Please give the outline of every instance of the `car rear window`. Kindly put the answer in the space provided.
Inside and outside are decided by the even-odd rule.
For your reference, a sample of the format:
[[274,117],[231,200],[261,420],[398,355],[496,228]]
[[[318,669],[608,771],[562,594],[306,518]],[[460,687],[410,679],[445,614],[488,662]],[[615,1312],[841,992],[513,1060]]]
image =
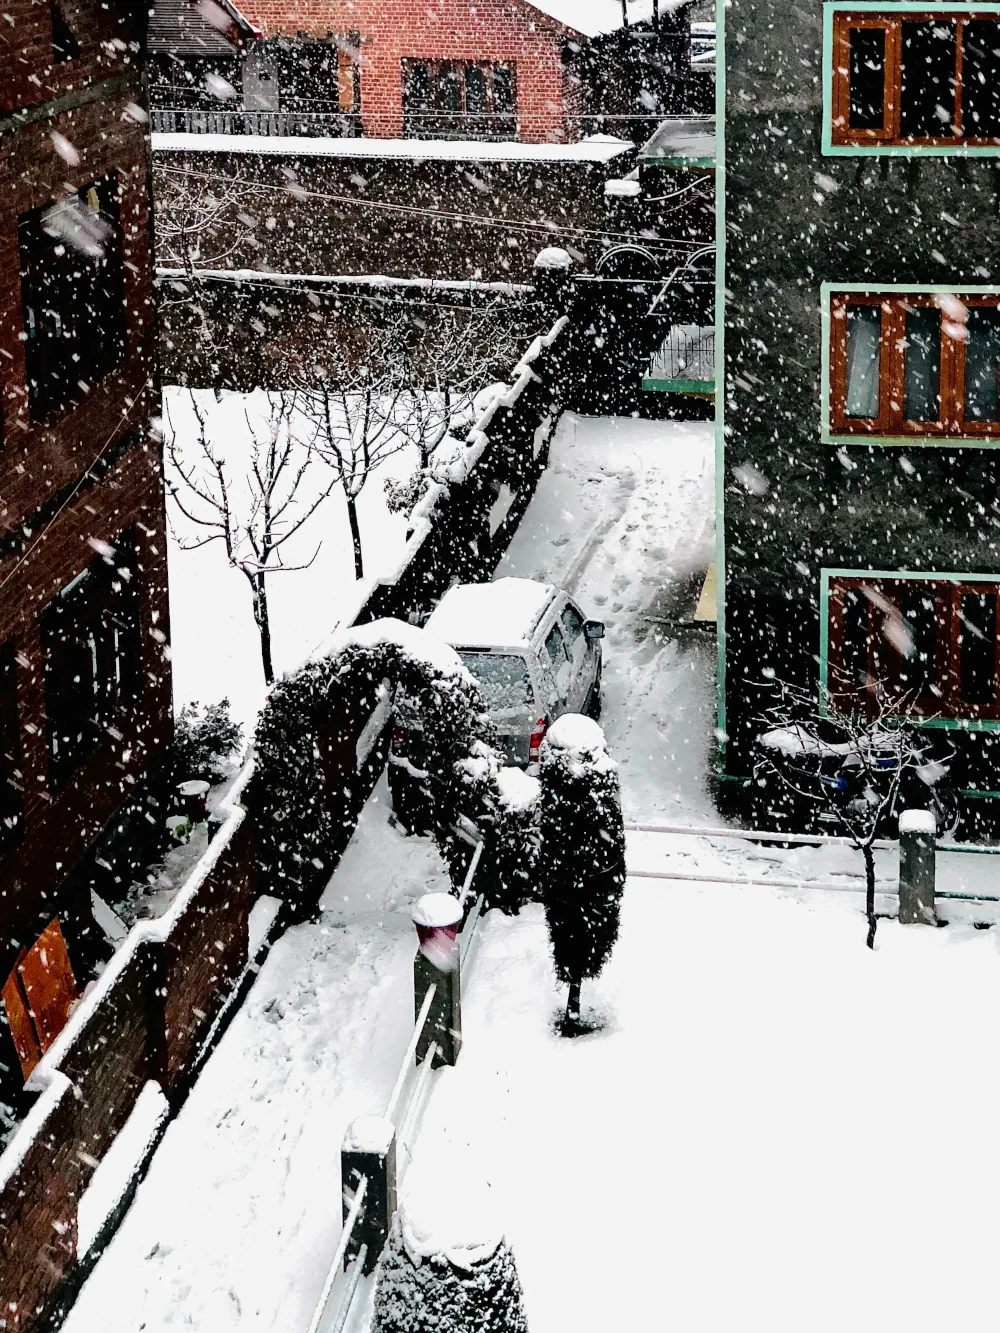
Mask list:
[[525,658],[511,654],[499,654],[459,650],[459,657],[480,685],[490,711],[496,711],[528,706],[532,700],[531,683]]

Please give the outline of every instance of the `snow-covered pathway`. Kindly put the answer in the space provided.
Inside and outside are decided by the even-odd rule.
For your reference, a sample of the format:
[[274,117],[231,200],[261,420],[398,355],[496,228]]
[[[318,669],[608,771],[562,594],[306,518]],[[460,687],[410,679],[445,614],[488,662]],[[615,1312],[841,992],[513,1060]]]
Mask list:
[[570,1042],[553,1035],[553,1019],[565,998],[554,987],[542,912],[532,906],[513,919],[490,915],[463,998],[463,1050],[457,1068],[443,1071],[427,1111],[414,1165],[481,1173],[489,1181],[523,1280],[530,1333],[606,1333],[611,1329],[721,1333],[754,1326],[776,1333],[952,1329],[983,1333],[996,1327],[995,1256],[1000,1238],[1000,1143],[991,1127],[1000,1113],[1000,1075],[993,1050],[1000,975],[996,932],[879,925],[879,950],[865,949],[863,919],[851,903],[813,891],[806,902],[782,892],[631,880],[626,887],[621,938],[604,975],[583,994],[606,1022],[605,1030]]
[[384,821],[386,790],[383,779],[325,896],[321,923],[293,928],[276,943],[246,1001],[160,1145],[130,1212],[84,1288],[64,1327],[66,1333],[152,1333],[175,1328],[207,1333],[305,1333],[341,1230],[340,1147],[347,1124],[358,1114],[384,1107],[407,1043],[412,1021],[412,962],[415,940],[407,906],[418,894],[447,887],[436,851],[424,840],[404,839]]

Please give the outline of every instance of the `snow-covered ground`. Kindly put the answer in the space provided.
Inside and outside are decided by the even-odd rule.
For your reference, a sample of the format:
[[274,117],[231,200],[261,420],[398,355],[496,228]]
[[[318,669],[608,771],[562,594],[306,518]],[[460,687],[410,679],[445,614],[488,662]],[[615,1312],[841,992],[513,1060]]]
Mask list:
[[530,1333],[606,1333],[611,1329],[721,1333],[754,1326],[775,1333],[951,1329],[983,1333],[996,1327],[995,1253],[1000,1239],[1000,1143],[990,1127],[1000,1110],[1000,1074],[991,1053],[1000,979],[996,932],[879,925],[879,950],[868,951],[858,907],[835,897],[630,880],[625,891],[621,937],[604,976],[584,989],[584,1001],[605,1019],[605,1030],[573,1041],[554,1036],[553,1019],[564,999],[553,984],[542,911],[531,907],[514,920],[490,915],[463,998],[463,1049],[456,1069],[443,1071],[425,1115],[414,1163],[476,1165],[491,1186],[523,1279]]
[[[480,1170],[491,1183],[518,1259],[532,1333],[605,1333],[611,1328],[727,1331],[751,1321],[769,1329],[993,1329],[1000,1152],[990,1126],[1000,1111],[1000,1080],[990,1053],[1000,990],[996,934],[953,925],[944,931],[880,921],[877,951],[867,951],[858,895],[631,877],[625,893],[621,939],[606,973],[584,996],[605,1021],[603,1032],[566,1042],[551,1029],[558,1005],[540,910],[486,919],[465,986],[463,1051],[457,1069],[437,1076],[415,1160]],[[423,840],[402,838],[388,821],[381,784],[326,895],[323,920],[282,938],[160,1149],[133,1208],[66,1322],[67,1333],[151,1333],[177,1327],[215,1333],[304,1333],[340,1230],[339,1142],[349,1120],[384,1104],[412,1023],[410,902],[445,882],[434,850]],[[553,577],[607,622],[605,724],[621,768],[627,816],[635,822],[717,825],[704,782],[711,740],[714,655],[710,644],[679,642],[663,631],[712,555],[712,444],[708,427],[565,417],[553,443],[552,461],[500,573]],[[632,835],[629,860],[636,870],[851,880],[857,868],[845,848],[788,852],[706,836]],[[892,860],[880,857],[879,875],[892,880]]]
[[[171,529],[168,551],[172,658],[175,710],[192,699],[211,704],[228,695],[234,716],[250,735],[265,692],[258,633],[253,620],[249,585],[243,574],[229,566],[220,540],[192,551],[181,547],[207,535],[167,500]],[[298,665],[337,624],[345,607],[351,605],[356,586],[346,504],[339,487],[283,550],[286,565],[297,566],[315,558],[309,568],[274,573],[267,581],[275,669],[278,675]],[[394,567],[405,545],[406,515],[390,513],[385,503],[384,480],[411,475],[418,461],[414,446],[391,455],[368,479],[358,501],[366,578]],[[194,397],[206,417],[208,438],[231,462],[250,447],[247,417],[260,432],[266,429],[270,399],[262,389],[248,394],[225,391],[219,403],[212,392],[198,390]],[[184,459],[196,457],[197,423],[188,390],[170,386],[164,390],[164,429],[176,431]],[[302,492],[309,495],[324,469],[317,464]]]

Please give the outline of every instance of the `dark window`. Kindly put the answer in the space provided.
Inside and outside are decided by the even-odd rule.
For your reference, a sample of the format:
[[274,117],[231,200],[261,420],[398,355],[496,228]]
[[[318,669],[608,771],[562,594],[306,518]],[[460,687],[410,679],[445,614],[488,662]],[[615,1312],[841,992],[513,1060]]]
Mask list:
[[486,81],[485,72],[480,66],[472,66],[467,69],[465,82],[466,102],[465,110],[471,114],[484,112],[486,108]]
[[941,311],[934,307],[924,306],[905,310],[905,416],[908,421],[917,422],[937,421],[940,417],[941,407],[940,385],[941,371]]
[[1000,303],[994,295],[976,293],[947,295],[884,293],[834,295],[831,306],[831,424],[835,432],[891,436],[941,435],[955,438],[991,435],[1000,416]]
[[849,38],[850,60],[850,83],[849,125],[857,129],[880,129],[884,127],[886,70],[885,61],[886,31],[882,28],[851,28]]
[[958,640],[959,658],[959,696],[963,702],[973,704],[996,704],[996,620],[997,598],[996,593],[962,593],[960,599]]
[[57,203],[22,215],[18,223],[23,324],[26,338],[25,355],[31,416],[36,421],[78,399],[125,358],[124,276],[116,180],[107,177]]
[[995,17],[930,11],[914,14],[836,11],[834,18],[833,64],[832,141],[840,145],[929,143],[946,145],[956,142],[987,143],[1000,141],[1000,21]]
[[404,132],[407,136],[444,138],[509,139],[516,135],[515,92],[512,66],[482,63],[443,61],[418,61],[403,59]]
[[50,9],[53,57],[56,62],[64,62],[79,56],[81,51],[80,45],[69,24],[58,0],[50,0]]
[[956,77],[957,27],[955,21],[934,20],[902,23],[900,117],[900,133],[903,138],[935,138],[954,133]]
[[830,692],[838,706],[872,712],[880,694],[923,717],[966,718],[1000,718],[997,664],[997,622],[998,596],[996,584],[976,584],[973,576],[965,583],[903,578],[839,578],[831,581],[829,677]]
[[1000,138],[1000,23],[996,20],[970,20],[965,22],[963,36],[962,95],[962,120],[965,137]]
[[515,108],[515,93],[514,70],[508,65],[499,65],[493,68],[493,109],[495,113],[503,115],[513,114]]
[[97,559],[43,610],[41,625],[46,664],[45,685],[50,768],[54,781],[65,780],[102,742],[109,728],[139,696],[141,644],[134,540],[124,536],[112,557]]
[[0,645],[0,852],[20,835],[22,827],[22,790],[20,732],[18,720],[17,685],[17,671],[14,644],[10,642]]
[[554,669],[558,671],[559,667],[570,660],[570,655],[566,648],[563,637],[558,625],[554,625],[550,631],[545,641],[545,651]]
[[964,414],[967,422],[997,422],[1000,418],[1000,308],[982,306],[969,309],[965,347],[965,377]]

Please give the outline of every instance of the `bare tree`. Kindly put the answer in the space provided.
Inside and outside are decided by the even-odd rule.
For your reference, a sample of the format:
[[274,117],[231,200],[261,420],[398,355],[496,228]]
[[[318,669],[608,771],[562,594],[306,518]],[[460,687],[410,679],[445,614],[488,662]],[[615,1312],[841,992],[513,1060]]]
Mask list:
[[198,433],[190,444],[182,440],[167,409],[166,454],[170,465],[166,478],[167,489],[179,512],[205,535],[178,540],[183,550],[197,549],[214,541],[223,542],[229,564],[243,574],[250,586],[254,620],[259,632],[264,679],[270,686],[274,678],[266,578],[269,574],[306,569],[313,563],[320,545],[305,564],[285,565],[282,548],[301,530],[331,492],[337,480],[309,489],[315,456],[301,436],[299,407],[294,393],[273,397],[267,427],[255,427],[248,412],[244,412],[248,432],[227,460],[210,436],[208,421],[193,392],[189,393]]
[[[913,696],[895,696],[883,689],[866,690],[868,707],[836,709],[829,694],[818,698],[809,691],[784,682],[773,681],[775,701],[763,714],[764,731],[758,738],[754,780],[781,804],[796,803],[821,821],[835,824],[863,856],[866,882],[867,945],[873,949],[876,930],[874,842],[879,835],[885,835],[900,812],[900,800],[915,791],[933,809],[940,829],[958,815],[954,793],[934,785],[946,769],[929,759],[914,728]],[[837,689],[837,703],[855,692],[851,682]]]
[[247,212],[248,202],[260,195],[253,182],[238,170],[230,177],[213,177],[209,180],[202,175],[183,168],[160,164],[154,170],[154,190],[156,198],[156,219],[157,261],[163,266],[180,268],[191,282],[196,282],[199,270],[230,266],[230,261],[241,255],[250,258],[259,247],[254,232],[255,221]]
[[400,404],[407,390],[399,321],[392,321],[370,329],[364,354],[355,364],[347,352],[336,351],[331,368],[316,368],[311,379],[296,388],[296,399],[309,436],[308,447],[333,471],[333,485],[340,485],[345,498],[352,540],[356,579],[364,577],[364,559],[357,503],[370,475],[390,458],[410,446],[411,439],[399,425]]

